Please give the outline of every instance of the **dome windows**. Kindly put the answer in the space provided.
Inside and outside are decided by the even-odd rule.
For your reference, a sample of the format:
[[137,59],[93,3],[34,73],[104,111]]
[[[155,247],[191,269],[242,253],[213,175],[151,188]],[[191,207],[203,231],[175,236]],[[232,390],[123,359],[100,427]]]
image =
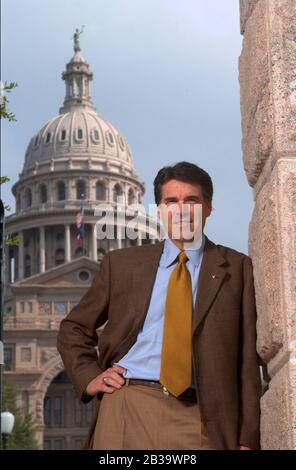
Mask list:
[[67,137],[67,133],[65,129],[62,129],[60,132],[60,142],[65,142]]
[[63,181],[59,181],[57,184],[57,200],[60,201],[64,201],[66,198],[66,187],[64,182]]
[[82,142],[83,140],[83,130],[80,128],[79,128],[75,130],[75,140],[78,142]]
[[41,184],[39,187],[39,194],[40,202],[42,203],[46,203],[48,199],[47,194],[47,188],[45,184]]
[[86,190],[84,181],[80,180],[78,180],[76,184],[76,199],[81,200],[86,198]]
[[19,211],[21,210],[21,198],[20,193],[17,193],[16,200],[16,210]]
[[118,135],[118,139],[121,150],[124,150],[125,148],[125,143],[121,135]]
[[102,183],[98,181],[96,184],[96,200],[105,200],[106,196],[105,195],[105,187]]
[[106,134],[105,132],[107,142],[110,146],[114,146],[114,137],[112,133],[110,133],[112,132],[108,130],[107,132],[106,130]]
[[46,136],[45,137],[45,144],[49,144],[51,141],[51,136],[52,136],[51,132],[47,132]]
[[100,134],[98,129],[94,128],[93,130],[92,128],[91,134],[91,138],[94,143],[99,143],[100,139]]
[[128,192],[128,205],[132,205],[135,201],[135,196],[134,192],[132,188],[130,188]]
[[37,135],[34,142],[34,147],[35,149],[38,145],[39,141],[39,135]]
[[31,206],[32,204],[32,193],[30,189],[28,187],[25,192],[25,207],[27,208]]
[[123,199],[123,192],[122,187],[118,184],[116,184],[113,189],[113,201],[117,203],[121,203]]

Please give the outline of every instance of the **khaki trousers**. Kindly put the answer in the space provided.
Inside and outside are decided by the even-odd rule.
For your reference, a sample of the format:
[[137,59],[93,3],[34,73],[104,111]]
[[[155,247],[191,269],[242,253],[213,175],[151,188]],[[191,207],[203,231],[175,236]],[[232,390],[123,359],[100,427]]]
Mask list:
[[115,391],[111,394],[105,393],[101,400],[98,417],[95,429],[93,449],[98,450],[200,450],[214,450],[215,448],[208,437],[200,416],[200,411],[198,403],[187,400],[180,400],[171,395],[167,395],[160,389],[138,384],[129,384],[128,378],[121,389]]

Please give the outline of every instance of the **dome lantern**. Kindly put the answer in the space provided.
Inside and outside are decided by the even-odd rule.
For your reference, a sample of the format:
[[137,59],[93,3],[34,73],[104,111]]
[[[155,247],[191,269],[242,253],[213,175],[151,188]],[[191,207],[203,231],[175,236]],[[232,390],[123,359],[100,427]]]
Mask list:
[[80,32],[77,27],[73,36],[74,44],[74,54],[71,60],[66,66],[66,70],[62,74],[62,79],[65,80],[66,88],[66,96],[63,105],[59,111],[62,114],[77,109],[78,107],[86,109],[96,111],[96,109],[91,100],[91,94],[90,83],[93,78],[93,74],[90,69],[90,67],[86,60],[81,56],[80,37],[83,31],[83,26]]

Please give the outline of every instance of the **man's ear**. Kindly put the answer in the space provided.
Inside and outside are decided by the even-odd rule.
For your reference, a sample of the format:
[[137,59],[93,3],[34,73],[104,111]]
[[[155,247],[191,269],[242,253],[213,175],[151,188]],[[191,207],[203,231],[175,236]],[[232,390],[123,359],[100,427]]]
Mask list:
[[206,201],[207,211],[208,212],[207,216],[208,218],[211,214],[212,210],[212,201]]

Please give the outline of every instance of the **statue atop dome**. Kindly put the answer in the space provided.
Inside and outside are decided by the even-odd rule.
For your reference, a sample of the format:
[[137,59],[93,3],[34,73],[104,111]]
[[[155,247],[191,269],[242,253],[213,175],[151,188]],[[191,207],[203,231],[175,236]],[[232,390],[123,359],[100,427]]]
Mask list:
[[81,28],[81,32],[77,27],[74,34],[72,38],[74,41],[74,51],[76,52],[81,51],[80,44],[80,35],[83,33],[84,29],[84,24]]

